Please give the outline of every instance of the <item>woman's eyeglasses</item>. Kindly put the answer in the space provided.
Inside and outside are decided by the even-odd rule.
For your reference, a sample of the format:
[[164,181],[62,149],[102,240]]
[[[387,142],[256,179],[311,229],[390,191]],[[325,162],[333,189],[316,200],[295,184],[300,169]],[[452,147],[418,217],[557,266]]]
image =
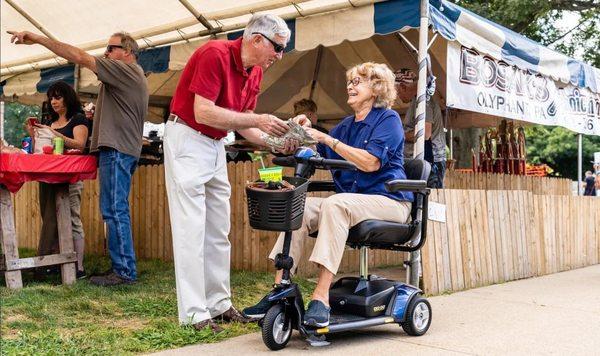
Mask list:
[[121,45],[107,45],[106,50],[107,53],[111,53],[115,48],[119,48],[121,49],[125,48]]
[[49,101],[50,100],[54,99],[56,100],[60,100],[64,97],[63,96],[55,94],[55,95],[48,96]]
[[365,79],[360,77],[356,77],[352,79],[347,81],[347,86],[349,86],[351,85],[355,87],[356,86],[363,82],[369,81],[367,80],[369,79]]
[[282,45],[278,43],[277,43],[262,33],[258,32],[254,32],[251,34],[258,34],[269,41],[273,46],[275,52],[277,53],[281,53],[284,51],[285,47]]

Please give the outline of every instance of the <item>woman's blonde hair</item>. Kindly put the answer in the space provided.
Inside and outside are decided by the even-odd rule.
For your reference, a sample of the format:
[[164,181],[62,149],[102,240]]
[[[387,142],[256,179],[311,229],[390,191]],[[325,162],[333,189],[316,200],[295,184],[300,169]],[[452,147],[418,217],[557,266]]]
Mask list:
[[377,108],[383,108],[390,109],[396,99],[397,94],[394,81],[395,81],[395,76],[391,69],[385,64],[366,62],[353,67],[346,72],[346,79],[350,80],[358,75],[369,80],[369,84],[376,97],[373,106]]

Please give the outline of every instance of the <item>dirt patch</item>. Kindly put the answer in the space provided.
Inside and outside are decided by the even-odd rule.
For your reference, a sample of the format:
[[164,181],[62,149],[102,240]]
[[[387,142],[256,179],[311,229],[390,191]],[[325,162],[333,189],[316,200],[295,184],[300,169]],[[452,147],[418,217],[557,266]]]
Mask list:
[[149,320],[145,319],[139,319],[121,318],[121,315],[115,315],[115,318],[110,320],[102,319],[104,320],[97,320],[98,324],[108,327],[113,328],[120,329],[124,331],[134,331],[141,330],[149,324]]
[[1,320],[2,327],[0,332],[2,339],[13,340],[18,338],[21,330],[17,328],[12,328],[5,326],[15,322],[25,322],[29,320],[27,317],[21,314],[8,315],[4,314]]

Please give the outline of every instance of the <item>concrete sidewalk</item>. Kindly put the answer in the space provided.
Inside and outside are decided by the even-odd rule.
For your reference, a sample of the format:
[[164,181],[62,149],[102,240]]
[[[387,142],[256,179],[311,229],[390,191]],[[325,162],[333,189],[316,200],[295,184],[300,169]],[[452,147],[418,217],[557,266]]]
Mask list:
[[[432,325],[427,334],[421,337],[408,337],[397,324],[364,329],[358,332],[329,335],[330,346],[319,348],[310,347],[295,331],[286,349],[275,354],[286,354],[359,355],[398,354],[437,355],[441,354],[514,355],[519,354],[600,355],[600,264],[591,267],[535,278],[528,279],[430,298],[433,310]],[[274,354],[265,347],[259,332],[231,339],[217,344],[195,345],[160,353],[160,355],[240,355]]]

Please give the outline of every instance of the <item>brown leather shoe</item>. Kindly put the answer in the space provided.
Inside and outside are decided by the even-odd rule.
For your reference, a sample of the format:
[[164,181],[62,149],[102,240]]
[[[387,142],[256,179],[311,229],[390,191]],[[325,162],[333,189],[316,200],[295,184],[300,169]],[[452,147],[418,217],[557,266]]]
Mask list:
[[243,315],[232,306],[229,309],[222,314],[212,319],[222,322],[230,322],[249,323],[254,321],[256,321],[251,318],[246,317]]
[[193,324],[193,327],[197,330],[202,330],[207,327],[209,327],[212,332],[215,333],[219,333],[224,330],[216,323],[211,319],[207,319],[197,323]]

